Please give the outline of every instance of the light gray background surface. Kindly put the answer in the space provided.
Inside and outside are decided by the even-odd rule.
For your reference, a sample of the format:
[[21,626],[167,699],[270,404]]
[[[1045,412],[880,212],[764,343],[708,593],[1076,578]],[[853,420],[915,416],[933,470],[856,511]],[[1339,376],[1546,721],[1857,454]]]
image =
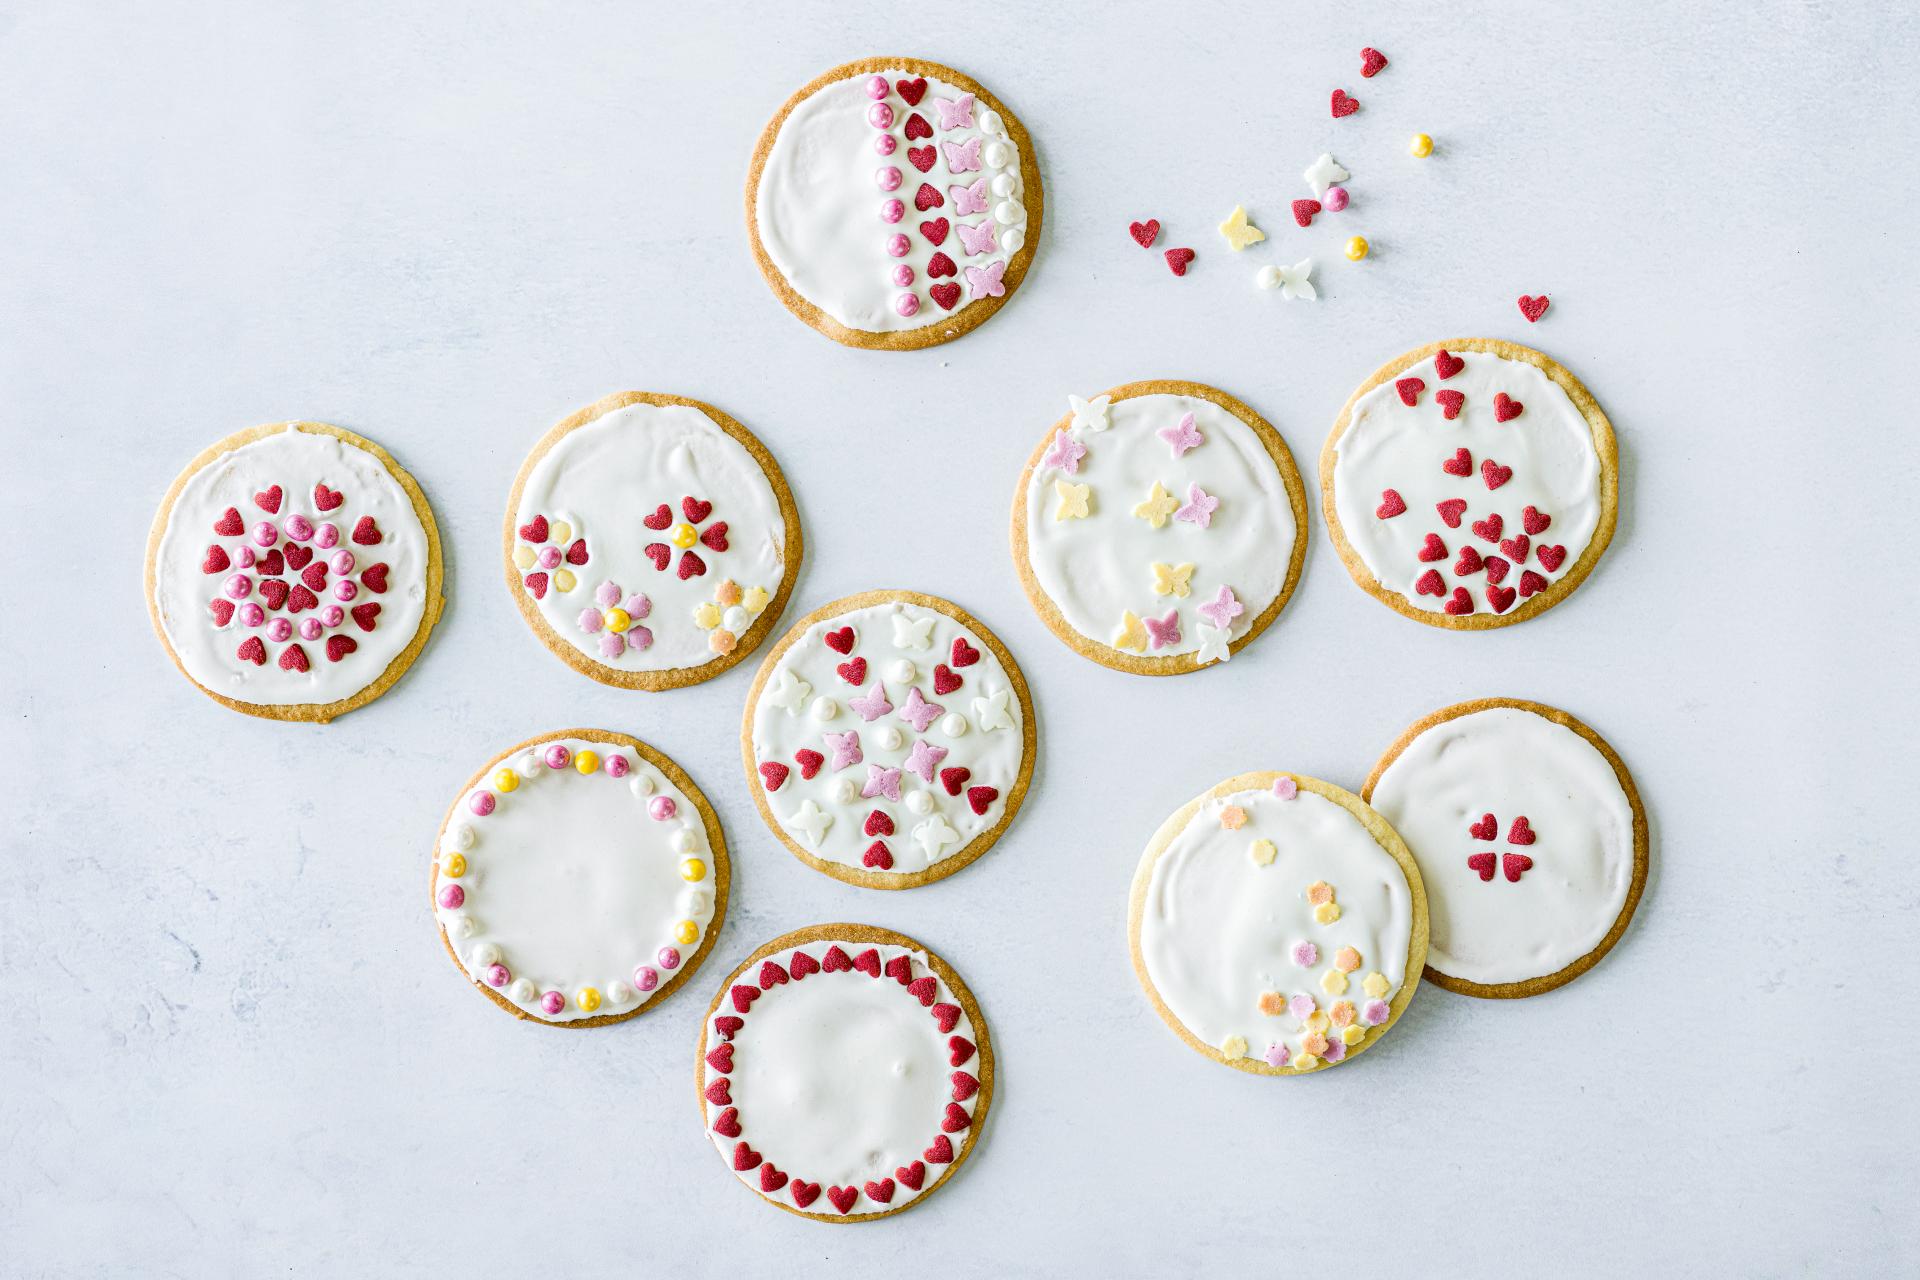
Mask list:
[[[1526,1274],[1889,1274],[1916,1266],[1913,742],[1916,500],[1916,17],[1894,3],[1311,5],[790,6],[0,3],[0,467],[10,589],[0,619],[0,1273],[833,1275]],[[501,585],[497,533],[509,481],[536,436],[569,411],[622,387],[702,396],[747,421],[781,458],[801,502],[811,551],[789,616],[864,587],[911,586],[963,602],[1010,642],[1036,691],[1043,759],[1025,811],[996,850],[946,883],[895,895],[842,887],[784,853],[751,808],[736,739],[754,661],[692,691],[628,695],[579,678],[534,642]],[[1150,682],[1095,668],[1050,637],[1024,602],[1008,559],[1006,517],[1017,471],[1067,395],[1156,375],[1217,383],[1269,416],[1308,470],[1343,399],[1383,359],[1421,342],[1470,334],[1534,342],[1586,379],[1620,432],[1626,498],[1615,545],[1583,589],[1539,621],[1458,636],[1402,621],[1349,582],[1316,511],[1304,582],[1277,626],[1227,669]],[[1586,717],[1630,762],[1653,817],[1656,868],[1638,920],[1601,968],[1551,997],[1495,1005],[1426,988],[1390,1037],[1351,1068],[1280,1082],[1223,1071],[1179,1044],[1137,990],[1124,947],[1125,891],[1141,844],[1169,810],[1228,774],[1281,766],[1355,786],[1407,722],[1477,695],[1536,697]],[[448,543],[449,612],[427,651],[390,695],[328,728],[285,726],[231,714],[187,685],[149,631],[139,565],[153,507],[180,465],[224,433],[289,416],[335,421],[384,443],[424,483]],[[698,1021],[714,982],[767,936],[831,918],[900,928],[945,953],[984,1001],[1004,1080],[978,1157],[928,1205],[883,1223],[833,1230],[770,1210],[736,1185],[703,1138],[691,1078]],[[541,730],[580,723],[635,732],[680,760],[717,803],[734,849],[735,897],[716,955],[683,994],[636,1022],[582,1034],[517,1023],[472,992],[439,947],[424,890],[430,839],[453,789],[488,752]],[[754,137],[789,91],[840,60],[917,53],[966,69],[1009,103],[1038,140],[1048,219],[1035,271],[1004,312],[958,343],[906,356],[839,349],[780,308],[746,252],[740,188]],[[1303,232],[1286,215],[1306,163],[1328,146],[1353,170],[1354,207]],[[1250,287],[1257,265],[1314,255],[1323,300],[1310,306]],[[1127,221],[1155,215],[1200,258],[1183,281],[1126,238]],[[1234,256],[1213,225],[1244,200],[1271,241]],[[1554,308],[1529,327],[1513,299],[1545,290]],[[1365,104],[1347,121],[1327,117],[1335,85]],[[1366,44],[1393,59],[1374,81],[1357,75]],[[1355,230],[1376,246],[1358,267],[1338,247]],[[1438,139],[1432,160],[1405,154],[1416,129]]]

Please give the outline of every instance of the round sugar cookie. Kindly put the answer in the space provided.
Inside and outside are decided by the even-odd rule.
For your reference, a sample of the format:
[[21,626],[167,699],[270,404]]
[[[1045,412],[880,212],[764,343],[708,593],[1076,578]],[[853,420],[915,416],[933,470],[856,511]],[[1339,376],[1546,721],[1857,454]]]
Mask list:
[[741,744],[751,789],[763,819],[792,853],[814,868],[849,883],[884,889],[910,888],[951,875],[985,852],[1006,829],[1023,801],[1036,759],[1035,719],[1027,684],[1011,653],[986,626],[951,602],[915,592],[888,590],[857,594],[826,605],[797,622],[766,657],[749,694]]
[[338,427],[305,421],[262,425],[227,436],[194,458],[166,492],[150,533],[144,570],[152,625],[178,668],[204,692],[228,708],[264,718],[325,723],[382,695],[416,659],[444,608],[441,543],[432,512],[417,482],[380,446]]
[[1427,903],[1419,868],[1393,828],[1359,798],[1332,784],[1294,774],[1255,771],[1229,779],[1182,807],[1160,827],[1147,847],[1134,877],[1129,916],[1130,945],[1136,975],[1161,1017],[1192,1049],[1238,1070],[1265,1075],[1299,1075],[1350,1060],[1376,1043],[1403,1012],[1415,993],[1428,945]]
[[480,991],[497,1005],[523,1019],[571,1028],[621,1022],[657,1005],[705,960],[724,918],[731,879],[724,832],[702,792],[672,760],[633,737],[604,730],[566,729],[537,736],[498,754],[469,779],[446,816],[436,842],[430,888],[433,909],[446,949]]
[[801,1216],[831,1223],[878,1219],[919,1204],[948,1180],[976,1147],[994,1091],[994,1058],[986,1024],[972,993],[949,964],[910,937],[865,925],[827,924],[793,931],[759,948],[720,986],[703,1025],[695,1074],[705,1127],[716,1148],[740,1181],[770,1203]]
[[1567,370],[1537,350],[1496,339],[1462,339],[1426,346],[1397,357],[1375,372],[1346,403],[1321,454],[1322,506],[1337,550],[1357,584],[1399,613],[1432,626],[1485,630],[1533,618],[1571,593],[1593,568],[1614,534],[1619,496],[1616,443],[1609,421],[1583,385]]
[[1053,633],[1083,656],[1115,669],[1146,675],[1174,675],[1227,660],[1268,627],[1289,599],[1304,565],[1308,523],[1305,490],[1287,445],[1270,425],[1243,402],[1217,389],[1188,381],[1142,381],[1119,386],[1089,400],[1069,395],[1068,413],[1051,426],[1022,473],[1012,513],[1013,558],[1028,598]]
[[1378,761],[1362,793],[1401,834],[1419,862],[1429,895],[1433,927],[1425,977],[1451,991],[1493,999],[1531,996],[1563,986],[1598,963],[1622,936],[1641,898],[1649,867],[1649,829],[1637,790],[1624,763],[1598,734],[1568,713],[1537,703],[1510,699],[1482,699],[1443,708],[1412,725]]
[[750,244],[765,279],[788,308],[811,327],[848,346],[897,350],[927,347],[955,339],[984,322],[1009,299],[1026,275],[1039,240],[1043,193],[1032,141],[1014,115],[981,85],[949,67],[913,58],[870,58],[837,66],[795,92],[765,128],[754,151],[745,193]]
[[803,553],[798,509],[778,464],[753,433],[714,406],[681,397],[627,391],[609,396],[560,422],[540,440],[515,477],[503,533],[507,580],[517,606],[544,645],[574,669],[608,685],[662,691],[703,682],[739,663],[765,639],[787,603]]

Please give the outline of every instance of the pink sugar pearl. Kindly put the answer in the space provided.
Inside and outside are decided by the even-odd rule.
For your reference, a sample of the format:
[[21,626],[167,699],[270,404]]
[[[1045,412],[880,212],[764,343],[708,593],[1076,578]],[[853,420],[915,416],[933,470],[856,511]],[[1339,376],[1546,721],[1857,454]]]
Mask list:
[[487,967],[483,976],[487,984],[495,988],[504,988],[512,978],[510,972],[504,964],[497,963]]
[[883,191],[890,192],[896,190],[901,186],[903,179],[902,171],[897,166],[887,165],[877,170],[875,174],[876,185]]
[[340,575],[348,574],[354,569],[356,562],[354,555],[349,551],[343,549],[334,553],[328,562],[331,569],[335,574]]
[[248,575],[241,573],[236,573],[227,578],[224,584],[224,591],[227,596],[235,600],[240,600],[251,594],[253,587],[253,579]]
[[650,992],[658,986],[660,976],[658,971],[651,966],[641,965],[634,970],[633,977],[634,987],[641,992]]
[[334,547],[339,541],[340,534],[337,526],[329,522],[321,524],[316,531],[315,542],[321,549],[328,549]]
[[469,799],[469,809],[477,816],[487,816],[494,812],[496,805],[496,798],[491,791],[481,790],[474,793]]
[[310,641],[318,640],[323,633],[324,628],[320,620],[311,616],[302,620],[299,626],[299,632],[303,639]]
[[912,284],[916,278],[913,268],[903,263],[895,267],[892,278],[895,285],[903,288]]
[[1328,187],[1322,198],[1323,207],[1329,212],[1338,212],[1347,208],[1349,201],[1349,193],[1341,186],[1335,185]]
[[884,76],[876,74],[867,79],[865,90],[869,97],[876,100],[884,99],[888,95],[889,89],[888,83]]
[[603,763],[603,769],[610,777],[619,778],[626,776],[631,771],[631,765],[626,756],[619,754],[613,754],[606,757]]
[[538,562],[541,569],[552,570],[560,564],[562,556],[561,550],[555,546],[546,546],[541,549],[538,555]]
[[874,151],[883,157],[892,155],[897,147],[897,141],[889,134],[879,134],[874,139]]
[[237,615],[243,625],[250,628],[260,626],[265,620],[264,610],[257,604],[249,603],[240,608]]
[[338,579],[333,585],[332,592],[335,598],[343,602],[350,602],[358,595],[358,588],[353,581],[346,579]]
[[276,642],[283,642],[291,638],[293,631],[293,624],[286,618],[274,618],[268,627],[267,634],[269,639]]
[[677,814],[677,804],[671,797],[663,796],[657,796],[649,802],[648,809],[649,814],[654,820],[664,822],[672,819]]
[[271,547],[279,540],[279,531],[270,521],[261,521],[255,525],[252,533],[253,541],[263,548]]
[[889,255],[896,258],[904,258],[910,250],[910,243],[906,235],[897,233],[887,240],[886,250]]
[[344,619],[344,611],[337,605],[328,605],[321,612],[320,616],[324,625],[328,627],[338,626]]
[[544,753],[544,761],[550,769],[558,770],[565,769],[571,761],[571,754],[568,748],[562,744],[555,743],[547,748]]
[[895,224],[901,221],[905,215],[905,205],[900,199],[890,199],[883,202],[880,211],[880,216],[883,222],[890,224]]
[[251,546],[243,544],[236,549],[235,562],[238,567],[243,569],[255,566],[257,559],[254,550]]
[[556,1016],[563,1012],[566,1006],[565,997],[559,991],[548,991],[540,998],[540,1007],[548,1016]]
[[681,961],[681,956],[676,948],[669,946],[661,948],[657,954],[657,960],[661,968],[669,970],[677,968]]
[[885,129],[890,128],[894,121],[894,113],[892,107],[884,102],[876,102],[868,109],[867,118],[872,126],[877,129]]
[[284,530],[288,538],[298,542],[304,542],[312,537],[314,530],[312,522],[304,515],[296,513],[288,517],[284,524]]
[[442,908],[450,910],[458,909],[465,904],[465,890],[458,884],[450,883],[442,886],[438,895],[438,902]]
[[910,293],[903,293],[895,299],[895,310],[903,317],[910,317],[916,314],[920,308],[920,303],[917,295]]

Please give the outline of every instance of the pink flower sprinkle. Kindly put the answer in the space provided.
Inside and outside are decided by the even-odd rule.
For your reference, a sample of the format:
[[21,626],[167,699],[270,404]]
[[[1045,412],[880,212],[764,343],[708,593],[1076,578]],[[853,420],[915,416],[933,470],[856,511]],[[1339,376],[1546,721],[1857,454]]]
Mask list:
[[611,607],[619,603],[623,594],[620,587],[611,580],[605,580],[596,588],[594,596],[596,603],[604,607]]
[[1287,1066],[1291,1059],[1291,1051],[1285,1044],[1275,1043],[1270,1046],[1265,1055],[1265,1059],[1270,1066],[1277,1068]]
[[652,607],[651,599],[645,593],[636,593],[627,597],[623,606],[633,620],[643,620],[650,615]]
[[496,797],[491,791],[485,790],[475,791],[469,800],[469,808],[477,816],[487,816],[494,812],[496,805]]
[[617,658],[624,654],[626,647],[626,641],[620,633],[606,632],[601,635],[600,642],[600,651],[602,656],[608,658]]
[[1316,1004],[1312,996],[1303,993],[1294,995],[1289,1002],[1289,1011],[1297,1019],[1304,1020],[1312,1015],[1316,1010]]
[[1366,1003],[1362,1010],[1362,1017],[1369,1026],[1377,1026],[1387,1021],[1390,1015],[1390,1007],[1386,1001],[1375,999]]
[[1316,944],[1310,941],[1299,941],[1292,948],[1292,958],[1295,964],[1304,968],[1310,968],[1318,962],[1318,950]]
[[1281,800],[1292,800],[1298,795],[1298,784],[1290,777],[1282,777],[1273,784],[1272,790],[1274,795]]
[[1347,1051],[1347,1047],[1344,1041],[1337,1037],[1331,1037],[1323,1056],[1326,1061],[1336,1063],[1342,1061]]
[[630,628],[627,634],[627,642],[629,646],[637,651],[649,648],[653,642],[653,634],[649,628],[637,625]]
[[598,608],[589,607],[582,610],[578,617],[577,622],[579,629],[586,633],[591,634],[600,632],[604,620],[602,614]]

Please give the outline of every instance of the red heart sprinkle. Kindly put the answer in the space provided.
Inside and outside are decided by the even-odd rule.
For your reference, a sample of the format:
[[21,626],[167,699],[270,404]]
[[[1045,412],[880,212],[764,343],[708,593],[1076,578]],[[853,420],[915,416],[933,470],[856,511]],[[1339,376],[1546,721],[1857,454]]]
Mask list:
[[942,217],[924,221],[918,225],[923,236],[933,245],[937,247],[943,244],[950,232],[950,224],[947,218]]
[[805,1209],[819,1197],[821,1185],[817,1183],[809,1183],[795,1177],[790,1184],[789,1190],[797,1207]]
[[942,252],[936,252],[929,260],[926,270],[929,278],[950,277],[956,275],[957,269],[952,259]]
[[253,496],[254,504],[270,514],[278,514],[283,498],[283,490],[278,484],[270,486],[267,490],[256,492]]
[[963,668],[973,665],[979,661],[981,655],[979,650],[968,643],[964,637],[955,637],[950,648],[950,662],[954,668]]
[[1503,539],[1500,544],[1501,551],[1516,564],[1524,564],[1530,549],[1530,540],[1524,533],[1510,539]]
[[900,955],[887,962],[884,968],[885,975],[892,977],[901,985],[908,985],[912,980],[912,965],[909,957]]
[[932,138],[933,132],[931,125],[920,113],[914,112],[906,120],[903,129],[904,137],[909,141]]
[[961,1011],[958,1005],[941,1003],[931,1006],[931,1012],[942,1033],[950,1033],[957,1024]]
[[777,791],[789,776],[790,770],[785,764],[775,761],[759,763],[758,769],[765,789],[770,792]]
[[742,1131],[738,1121],[738,1109],[730,1107],[720,1113],[712,1126],[713,1131],[721,1136],[738,1138]]
[[725,1039],[729,1039],[744,1026],[744,1020],[734,1015],[722,1015],[715,1018],[714,1025],[717,1033]]
[[939,779],[949,795],[956,796],[960,794],[961,789],[970,777],[970,769],[963,767],[942,768],[939,772]]
[[1448,615],[1457,616],[1471,614],[1474,610],[1473,602],[1470,594],[1464,586],[1456,586],[1451,596],[1444,605],[1444,610]]
[[286,572],[286,565],[280,548],[276,548],[263,555],[258,562],[257,571],[264,577],[276,577]]
[[852,962],[843,949],[836,945],[830,946],[823,959],[822,968],[824,972],[848,971],[852,969]]
[[891,870],[894,865],[894,860],[890,850],[882,840],[874,840],[863,853],[861,865],[882,870]]
[[310,589],[317,592],[325,589],[327,574],[327,565],[323,562],[314,562],[307,565],[301,576],[301,581]]
[[705,1092],[706,1099],[715,1105],[724,1106],[731,1104],[730,1091],[730,1082],[725,1078],[720,1078],[709,1083]]
[[313,560],[314,552],[312,548],[297,544],[289,544],[285,549],[285,560],[288,566],[295,570],[302,570]]
[[1491,813],[1484,813],[1480,821],[1470,826],[1469,833],[1475,840],[1490,841],[1498,838],[1498,824],[1495,815]]
[[323,483],[316,483],[313,490],[313,500],[316,507],[321,513],[333,510],[340,506],[344,499],[343,492],[336,490],[331,490]]
[[950,282],[929,286],[929,294],[933,301],[944,310],[951,310],[959,301],[961,294],[960,285]]
[[1445,544],[1437,534],[1430,532],[1425,535],[1425,543],[1417,553],[1417,558],[1423,562],[1432,562],[1444,559],[1448,553],[1448,549]]
[[1303,228],[1310,226],[1315,215],[1322,211],[1323,206],[1318,200],[1302,198],[1291,201],[1291,210],[1297,225]]
[[800,766],[803,779],[810,779],[817,773],[824,762],[824,756],[820,753],[809,748],[801,748],[796,751],[794,759]]
[[1471,456],[1468,449],[1459,447],[1451,459],[1443,460],[1442,469],[1446,474],[1462,477],[1471,475],[1472,471]]
[[544,515],[537,515],[529,522],[518,527],[518,532],[521,539],[530,543],[538,544],[545,543],[550,536],[548,523]]
[[703,531],[700,537],[701,543],[716,552],[725,552],[730,548],[727,537],[728,525],[724,520],[713,524]]
[[1513,475],[1512,467],[1498,465],[1491,458],[1482,460],[1480,471],[1483,480],[1489,490],[1495,490],[1509,481]]
[[1529,322],[1537,322],[1550,306],[1548,295],[1535,296],[1521,295],[1518,300],[1519,309]]
[[994,800],[998,798],[999,792],[996,788],[985,786],[968,787],[966,795],[970,807],[976,815],[984,815]]
[[1556,571],[1560,568],[1566,557],[1567,551],[1563,545],[1543,545],[1537,547],[1536,556],[1540,564],[1550,572]]
[[940,1128],[947,1133],[959,1132],[970,1127],[972,1117],[957,1103],[949,1102],[946,1106]]
[[358,646],[357,641],[350,636],[337,634],[327,638],[325,649],[328,660],[336,663],[357,650]]
[[928,1163],[950,1164],[955,1156],[950,1140],[944,1135],[939,1135],[933,1141],[932,1145],[923,1152],[923,1158]]
[[1519,594],[1524,598],[1546,589],[1548,585],[1547,579],[1530,570],[1524,570],[1521,575],[1518,586]]
[[1496,422],[1504,423],[1520,415],[1524,409],[1524,403],[1514,400],[1504,392],[1496,393],[1494,402]]
[[1196,256],[1192,248],[1170,248],[1164,252],[1163,256],[1173,274],[1177,277],[1183,277]]
[[902,1184],[913,1190],[920,1190],[923,1186],[926,1170],[925,1164],[921,1161],[914,1161],[910,1166],[896,1168],[895,1177]]
[[1416,594],[1424,595],[1443,596],[1447,593],[1443,580],[1438,570],[1429,569],[1416,580],[1415,587]]
[[863,833],[869,836],[889,836],[895,834],[895,824],[889,815],[881,810],[875,809],[870,811],[864,823]]
[[936,664],[933,674],[933,684],[937,695],[949,694],[962,686],[963,680],[945,664]]
[[828,1198],[838,1212],[844,1215],[850,1211],[858,1197],[858,1189],[854,1187],[848,1187],[830,1186],[827,1192]]
[[749,1011],[751,1004],[762,994],[758,987],[748,984],[736,984],[730,988],[730,997],[737,1012],[743,1014]]
[[691,550],[683,550],[676,570],[678,579],[683,580],[704,575],[707,571],[707,567],[703,559]]
[[229,506],[213,527],[213,531],[220,536],[236,536],[245,532],[245,523],[235,507]]
[[915,208],[922,213],[931,209],[944,206],[946,200],[934,187],[929,184],[922,182],[919,186],[914,199]]
[[235,609],[233,602],[222,597],[216,597],[209,602],[209,607],[217,626],[225,627],[231,620]]
[[857,657],[839,664],[835,668],[838,675],[846,682],[856,687],[863,685],[867,672],[867,663],[865,657]]
[[925,976],[907,983],[908,992],[918,999],[923,1006],[931,1006],[937,998],[937,980],[930,976]]
[[850,654],[855,641],[855,634],[851,626],[843,626],[839,629],[824,633],[823,639],[828,647],[843,655]]
[[1404,404],[1411,407],[1417,405],[1419,394],[1426,389],[1425,380],[1410,376],[1398,379],[1394,384],[1395,388]]
[[586,564],[589,558],[584,539],[576,539],[566,551],[564,558],[568,564],[578,566]]
[[870,948],[854,957],[852,966],[855,970],[863,972],[876,979],[881,976],[881,967],[878,950],[874,948]]
[[733,1157],[733,1166],[736,1171],[744,1171],[752,1169],[761,1164],[764,1156],[753,1150],[745,1141],[741,1141],[736,1144]]
[[1484,567],[1484,562],[1479,552],[1469,544],[1463,546],[1452,570],[1456,576],[1463,576],[1481,571]]
[[1436,392],[1436,400],[1442,407],[1444,420],[1454,420],[1459,416],[1464,404],[1464,394],[1456,390],[1444,389]]
[[367,546],[379,544],[384,538],[372,516],[362,516],[356,523],[350,536],[355,544]]
[[962,1037],[952,1036],[948,1041],[950,1053],[949,1058],[950,1066],[957,1067],[964,1065],[974,1054],[975,1050],[974,1044]]
[[1533,861],[1529,855],[1508,853],[1502,856],[1502,871],[1508,881],[1515,883],[1519,882],[1523,874],[1533,867]]
[[1486,570],[1489,583],[1497,584],[1504,580],[1511,567],[1510,562],[1497,555],[1490,555],[1485,557]]
[[[1517,593],[1513,588],[1489,586],[1487,590],[1488,603],[1496,614],[1504,613],[1513,603]],[[1498,558],[1489,558],[1489,566]]]
[[317,608],[319,604],[317,597],[303,584],[295,584],[290,587],[288,608],[291,613],[298,614],[310,608]]
[[1442,500],[1436,504],[1436,509],[1445,524],[1451,528],[1458,528],[1468,505],[1465,500],[1458,499]]
[[1160,233],[1161,225],[1157,219],[1150,219],[1144,223],[1136,221],[1129,224],[1130,235],[1141,248],[1150,248]]
[[226,551],[217,544],[210,544],[205,558],[202,563],[202,569],[204,574],[215,574],[226,570],[231,567],[231,561]]
[[1490,542],[1498,542],[1504,526],[1503,519],[1497,512],[1472,523],[1471,528],[1475,535]]
[[734,1068],[733,1058],[735,1046],[729,1041],[718,1046],[706,1054],[706,1061],[713,1070],[722,1074],[731,1073]]
[[665,571],[671,559],[672,553],[671,548],[663,543],[648,543],[643,549],[644,554],[653,564],[657,571]]
[[919,172],[925,173],[929,171],[937,158],[936,149],[931,145],[921,147],[909,147],[906,153],[909,161]]
[[1362,64],[1362,75],[1366,78],[1371,78],[1388,65],[1388,59],[1378,51],[1370,47],[1366,47],[1361,50]]
[[1382,519],[1389,519],[1404,513],[1407,509],[1406,502],[1395,489],[1384,489],[1382,493],[1382,501],[1376,509],[1376,517]]
[[534,572],[526,575],[524,582],[526,586],[537,599],[543,599],[548,587],[548,576],[543,572]]
[[1551,525],[1551,517],[1540,512],[1533,505],[1528,505],[1522,511],[1522,525],[1525,532],[1531,535],[1537,535],[1545,531]]
[[381,610],[381,605],[375,601],[353,607],[349,612],[355,623],[365,632],[372,632],[377,624],[377,618]]
[[1342,89],[1337,89],[1332,92],[1331,99],[1331,109],[1332,117],[1337,119],[1353,114],[1359,108],[1359,101],[1351,97]]
[[375,593],[384,593],[388,588],[388,564],[381,562],[368,567],[361,575],[361,584]]
[[1530,826],[1529,820],[1525,815],[1516,817],[1510,827],[1507,837],[1508,843],[1516,845],[1529,846],[1535,843],[1537,836]]
[[269,609],[277,610],[285,603],[289,593],[288,585],[284,582],[276,579],[268,579],[260,583],[260,589]]
[[977,1093],[979,1089],[979,1082],[975,1076],[965,1072],[954,1072],[951,1077],[953,1100],[964,1101]]
[[760,1169],[759,1182],[762,1193],[772,1193],[785,1186],[789,1180],[789,1175],[778,1170],[770,1163],[762,1165]]
[[821,965],[810,954],[803,951],[795,951],[789,962],[789,970],[794,980],[799,981],[812,974],[820,971]]
[[773,986],[787,983],[790,979],[787,971],[774,960],[766,960],[762,965],[758,974],[759,985],[764,989],[769,989]]
[[263,641],[256,636],[246,638],[236,649],[236,656],[244,661],[251,662],[257,665],[264,665],[267,656]]
[[1495,873],[1497,858],[1494,852],[1488,851],[1469,855],[1466,861],[1470,869],[1478,873],[1482,882],[1491,881]]
[[1462,358],[1453,355],[1443,348],[1436,353],[1435,364],[1437,375],[1443,380],[1450,379],[1462,370],[1465,362]]
[[[673,522],[671,508],[665,503],[661,503],[652,514],[647,515],[642,518],[642,524],[650,530],[659,531],[668,528]],[[529,539],[535,541],[544,541],[544,536],[539,539]],[[525,537],[525,527],[522,532]]]
[[698,500],[689,495],[682,498],[681,503],[681,509],[687,520],[696,525],[704,521],[711,513],[713,508],[711,502]]
[[864,1184],[864,1188],[869,1198],[878,1203],[889,1203],[895,1191],[895,1183],[890,1177],[879,1181],[868,1181]]
[[910,106],[917,106],[928,89],[927,81],[923,78],[901,79],[895,82],[895,89]]
[[310,669],[310,662],[303,648],[297,643],[283,650],[277,663],[282,670],[305,672]]

